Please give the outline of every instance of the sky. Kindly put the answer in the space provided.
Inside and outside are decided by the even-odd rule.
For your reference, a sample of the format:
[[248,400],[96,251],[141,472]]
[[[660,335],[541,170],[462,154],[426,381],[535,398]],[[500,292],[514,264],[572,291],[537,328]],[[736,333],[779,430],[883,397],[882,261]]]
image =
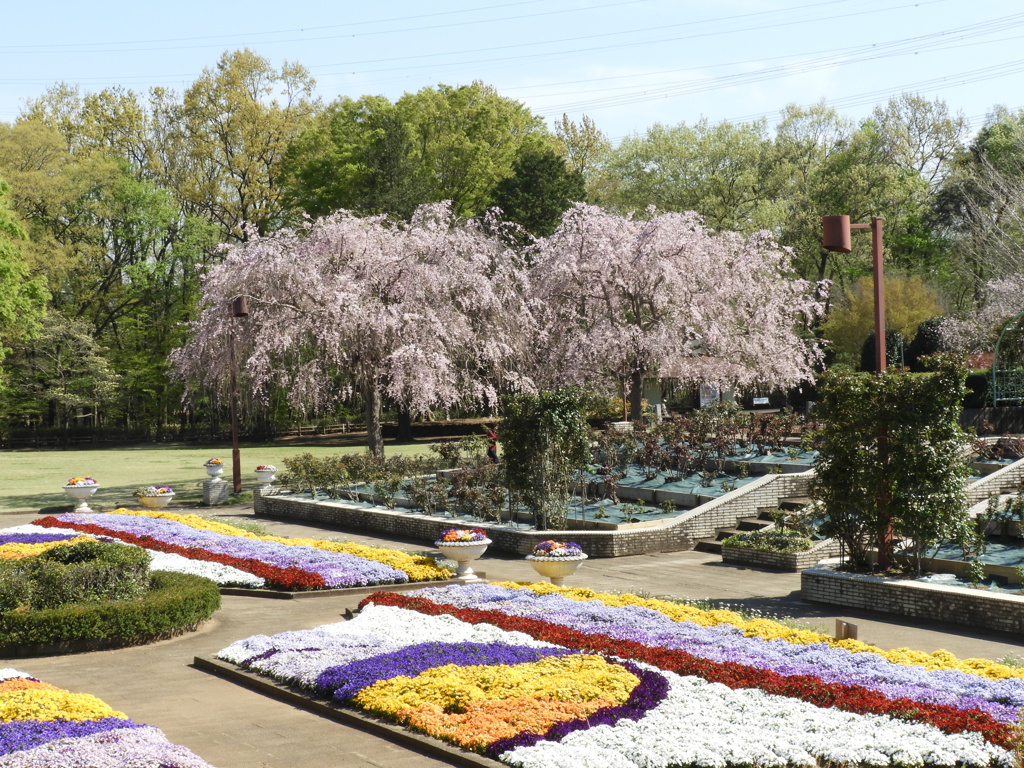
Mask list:
[[723,0],[463,0],[355,2],[348,0],[179,0],[174,3],[103,0],[75,3],[38,0],[7,4],[0,36],[0,122],[15,121],[26,103],[61,81],[87,92],[118,85],[143,94],[156,85],[181,92],[226,51],[250,48],[279,68],[286,62],[303,64],[317,81],[317,95],[326,103],[342,96],[383,95],[391,99],[438,84],[461,85],[481,80],[551,122],[565,114],[578,123],[585,114],[614,142],[656,124],[747,122],[762,118],[773,124],[787,104],[807,106],[823,100],[856,121],[869,117],[873,108],[904,92],[941,100],[979,129],[996,105],[1024,109],[1024,4],[1019,0]]

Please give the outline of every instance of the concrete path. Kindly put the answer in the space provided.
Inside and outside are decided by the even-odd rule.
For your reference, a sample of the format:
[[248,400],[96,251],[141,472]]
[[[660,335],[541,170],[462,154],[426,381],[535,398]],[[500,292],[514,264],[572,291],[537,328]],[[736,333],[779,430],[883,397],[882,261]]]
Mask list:
[[[434,768],[448,764],[249,691],[189,666],[195,656],[210,656],[239,638],[315,626],[339,620],[346,610],[355,608],[360,598],[348,596],[285,600],[224,596],[222,609],[196,633],[142,647],[55,657],[0,660],[0,666],[12,666],[45,681],[78,692],[92,693],[138,722],[159,726],[172,742],[185,745],[217,768],[312,768],[341,767]],[[696,552],[683,552],[587,561],[567,583],[605,591],[626,591],[648,595],[712,600],[802,619],[822,631],[833,633],[837,617],[858,624],[860,639],[884,648],[907,647],[928,651],[943,648],[961,657],[997,658],[1024,655],[1021,638],[994,632],[978,632],[936,623],[896,619],[868,612],[839,613],[834,608],[801,602],[799,575],[722,565],[719,557]],[[412,551],[430,551],[429,543],[260,518],[267,529],[277,535],[329,537],[387,545]],[[523,558],[487,554],[476,569],[490,580],[537,580],[536,574]],[[250,506],[205,510],[174,510],[238,519],[255,519]],[[30,522],[39,515],[0,515],[0,528]]]

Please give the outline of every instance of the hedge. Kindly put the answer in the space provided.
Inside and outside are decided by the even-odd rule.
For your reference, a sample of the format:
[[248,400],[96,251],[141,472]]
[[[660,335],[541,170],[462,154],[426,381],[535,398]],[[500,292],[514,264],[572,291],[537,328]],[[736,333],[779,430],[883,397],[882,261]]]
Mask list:
[[137,599],[67,604],[57,608],[34,611],[15,611],[0,615],[0,657],[7,652],[26,652],[26,646],[46,646],[84,642],[92,647],[118,647],[143,644],[191,631],[208,618],[221,606],[219,588],[213,581],[199,576],[155,570],[152,574],[152,586],[149,592]]

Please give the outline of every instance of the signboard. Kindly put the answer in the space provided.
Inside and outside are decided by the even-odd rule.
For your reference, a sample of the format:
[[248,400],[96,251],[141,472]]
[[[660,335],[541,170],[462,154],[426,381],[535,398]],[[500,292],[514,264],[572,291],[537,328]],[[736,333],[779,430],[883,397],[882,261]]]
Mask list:
[[701,384],[699,388],[699,404],[702,409],[720,403],[720,398],[719,390],[716,385],[708,384]]
[[768,397],[754,397],[752,401],[754,406],[766,406],[770,404]]

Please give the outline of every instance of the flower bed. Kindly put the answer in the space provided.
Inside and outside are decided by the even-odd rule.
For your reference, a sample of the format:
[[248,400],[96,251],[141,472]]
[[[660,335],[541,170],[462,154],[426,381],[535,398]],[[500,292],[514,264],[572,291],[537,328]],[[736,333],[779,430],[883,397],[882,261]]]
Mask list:
[[0,668],[0,764],[13,768],[62,768],[67,766],[150,765],[165,768],[210,768],[209,764],[184,747],[170,743],[160,729],[136,723],[91,695],[72,693],[40,681],[22,672]]
[[363,610],[352,621],[270,637],[259,635],[235,643],[220,652],[218,658],[343,705],[355,707],[516,766],[590,766],[890,764],[978,765],[1009,764],[1012,725],[1024,710],[1024,672],[981,660],[959,660],[948,653],[878,652],[855,641],[840,641],[762,620],[746,621],[728,611],[705,611],[669,602],[534,585],[474,585],[428,588],[407,594],[377,593],[363,601]]
[[[230,526],[208,521],[194,515],[181,515],[159,512],[135,512],[124,509],[105,514],[69,514],[39,519],[34,523],[44,529],[67,529],[95,536],[105,536],[144,547],[152,552],[172,555],[198,563],[216,563],[224,577],[237,583],[236,571],[262,581],[263,585],[276,589],[299,590],[350,587],[447,579],[449,574],[430,558],[356,544],[255,535]],[[182,567],[182,560],[165,558],[160,561],[163,566],[176,570],[197,571]],[[197,569],[203,576],[211,573],[209,568],[202,566]],[[250,582],[247,586],[257,586],[259,582]]]

